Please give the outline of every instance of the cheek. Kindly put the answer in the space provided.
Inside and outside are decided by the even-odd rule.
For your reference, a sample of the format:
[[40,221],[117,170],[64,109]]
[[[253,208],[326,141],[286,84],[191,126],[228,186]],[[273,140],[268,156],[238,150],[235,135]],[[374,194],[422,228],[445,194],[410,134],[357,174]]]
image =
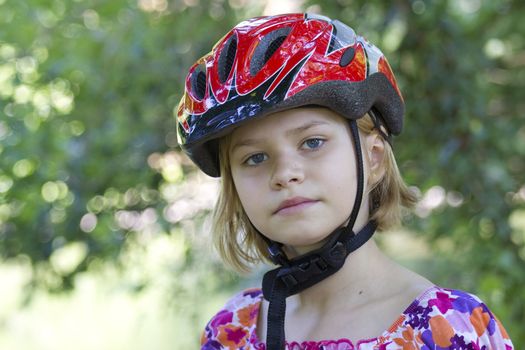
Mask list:
[[330,160],[329,164],[325,164],[324,172],[326,180],[324,180],[326,191],[337,204],[341,206],[341,209],[345,208],[352,207],[354,202],[357,186],[357,176],[356,161],[351,158],[356,156],[352,153],[348,152],[339,153],[336,158]]
[[250,218],[252,220],[255,210],[260,204],[258,200],[261,196],[260,190],[261,186],[256,183],[253,179],[241,176],[240,176],[234,172],[232,174],[237,193],[241,202],[242,206],[247,214]]
[[347,203],[353,203],[356,191],[357,185],[356,176],[353,176],[353,174],[343,173],[336,174],[338,175],[332,174],[330,180],[325,182],[326,193],[330,195],[338,204],[343,205]]

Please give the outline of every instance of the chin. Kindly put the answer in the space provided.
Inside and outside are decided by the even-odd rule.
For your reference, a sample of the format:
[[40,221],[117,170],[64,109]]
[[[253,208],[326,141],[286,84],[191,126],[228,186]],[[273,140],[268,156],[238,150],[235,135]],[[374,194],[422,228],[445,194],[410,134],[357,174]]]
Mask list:
[[328,235],[320,237],[317,237],[305,240],[305,237],[301,237],[300,239],[294,240],[286,244],[291,251],[302,254],[312,251],[321,247],[324,245],[328,238]]
[[268,232],[272,232],[272,234],[267,236],[269,238],[292,248],[301,249],[306,249],[313,250],[309,248],[313,246],[318,247],[325,243],[330,234],[337,228],[337,226],[333,228],[329,227],[320,227],[311,222],[306,224],[299,223],[297,224],[293,224],[293,230],[290,225],[268,228]]

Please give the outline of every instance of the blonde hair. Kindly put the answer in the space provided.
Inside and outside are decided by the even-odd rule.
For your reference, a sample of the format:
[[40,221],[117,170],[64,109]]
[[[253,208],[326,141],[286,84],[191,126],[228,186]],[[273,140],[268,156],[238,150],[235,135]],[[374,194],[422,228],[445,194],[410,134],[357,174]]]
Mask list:
[[[228,134],[219,141],[219,153],[221,180],[220,190],[212,218],[212,234],[214,245],[224,262],[239,272],[248,272],[251,266],[260,262],[271,263],[267,256],[267,244],[253,227],[243,208],[232,178],[230,166],[229,151],[231,138]],[[369,192],[370,200],[370,218],[377,222],[379,231],[383,231],[399,225],[405,210],[413,208],[417,201],[417,196],[405,183],[401,176],[391,147],[386,143],[382,165],[385,169],[384,175]],[[357,121],[360,132],[366,135],[377,132],[370,116],[367,114]]]

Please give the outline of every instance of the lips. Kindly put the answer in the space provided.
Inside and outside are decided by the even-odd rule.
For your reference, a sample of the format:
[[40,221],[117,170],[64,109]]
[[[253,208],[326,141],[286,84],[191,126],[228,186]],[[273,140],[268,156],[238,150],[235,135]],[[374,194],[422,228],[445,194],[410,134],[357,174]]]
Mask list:
[[309,206],[318,202],[319,201],[314,199],[303,197],[294,197],[281,202],[280,204],[276,210],[275,210],[274,214],[289,214],[294,213],[303,209]]

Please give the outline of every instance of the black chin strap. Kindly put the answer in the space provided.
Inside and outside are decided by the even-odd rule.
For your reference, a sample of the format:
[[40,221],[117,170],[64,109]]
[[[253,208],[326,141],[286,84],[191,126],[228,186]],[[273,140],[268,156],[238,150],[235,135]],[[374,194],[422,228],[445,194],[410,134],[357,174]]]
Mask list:
[[[335,273],[343,266],[347,256],[352,252],[360,247],[370,239],[375,231],[377,226],[374,221],[370,221],[357,235],[352,232],[337,232],[338,236],[346,237],[338,240],[329,247],[325,246],[314,252],[290,261],[289,266],[277,268],[266,273],[263,278],[263,295],[269,302],[267,322],[266,350],[283,350],[285,345],[285,338],[284,323],[286,311],[286,298],[312,286]],[[351,231],[346,227],[339,230],[346,231]]]
[[370,221],[356,234],[352,231],[361,206],[364,187],[364,170],[362,153],[357,123],[353,120],[349,121],[354,142],[354,146],[357,160],[357,190],[354,205],[347,225],[336,230],[329,236],[329,240],[321,248],[291,260],[288,259],[282,249],[282,244],[269,240],[261,234],[268,244],[270,257],[274,263],[281,266],[266,273],[263,279],[263,295],[269,302],[267,325],[266,350],[283,350],[285,346],[285,332],[284,328],[286,309],[286,298],[314,285],[335,273],[343,266],[347,256],[352,252],[360,247],[371,238],[377,227],[375,221]]

